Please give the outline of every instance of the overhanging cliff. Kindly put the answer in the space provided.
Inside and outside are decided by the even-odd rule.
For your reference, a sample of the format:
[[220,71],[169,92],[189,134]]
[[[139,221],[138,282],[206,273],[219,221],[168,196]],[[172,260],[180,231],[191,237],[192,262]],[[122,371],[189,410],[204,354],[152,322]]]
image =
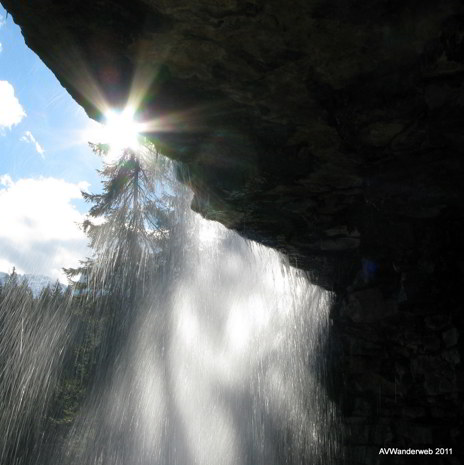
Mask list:
[[314,281],[338,292],[339,300],[333,312],[334,336],[339,344],[339,370],[344,384],[340,402],[353,433],[348,442],[358,445],[357,457],[374,455],[379,444],[459,445],[462,377],[461,351],[462,305],[459,297],[464,263],[459,251],[463,213],[462,184],[464,41],[464,7],[458,0],[428,1],[347,0],[279,1],[201,0],[197,1],[109,0],[28,1],[1,0],[21,28],[26,41],[91,117],[99,118],[103,103],[122,106],[137,95],[140,120],[159,120],[158,128],[147,135],[156,139],[165,154],[184,163],[183,176],[195,193],[192,208],[248,237],[284,251],[296,265],[311,271]]
[[331,256],[356,255],[363,237],[368,243],[377,241],[367,226],[372,210],[412,219],[435,217],[460,206],[456,188],[460,179],[458,154],[462,144],[460,87],[462,68],[462,9],[458,1],[434,2],[332,2],[328,1],[294,2],[290,6],[283,2],[206,1],[196,2],[112,1],[42,1],[38,3],[6,0],[2,2],[21,26],[28,45],[39,54],[73,96],[91,116],[98,117],[103,103],[121,105],[137,94],[140,119],[160,118],[160,126],[154,134],[166,155],[184,161],[195,196],[193,208],[209,218],[216,219],[243,234],[285,251],[300,267],[313,268],[310,257],[319,265],[330,262]]

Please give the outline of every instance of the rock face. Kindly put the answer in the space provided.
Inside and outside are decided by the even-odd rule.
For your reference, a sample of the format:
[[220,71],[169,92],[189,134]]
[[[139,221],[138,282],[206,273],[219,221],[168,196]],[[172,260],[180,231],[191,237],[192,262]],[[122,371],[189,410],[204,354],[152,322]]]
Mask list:
[[[391,463],[392,457],[378,455],[378,447],[453,447],[454,456],[433,457],[433,463],[458,463],[457,453],[462,440],[462,313],[463,257],[459,253],[462,214],[462,181],[464,42],[464,6],[457,0],[430,1],[406,0],[341,1],[335,0],[253,1],[231,0],[117,0],[43,1],[1,0],[21,28],[27,43],[54,72],[60,81],[92,117],[99,118],[107,105],[137,104],[139,119],[156,122],[146,133],[158,142],[164,154],[183,162],[181,175],[196,193],[192,207],[201,214],[286,253],[294,264],[310,271],[314,281],[336,291],[339,299],[332,312],[339,378],[334,392],[342,408],[348,432],[349,460],[353,463]],[[394,463],[406,463],[408,458],[397,456]]]

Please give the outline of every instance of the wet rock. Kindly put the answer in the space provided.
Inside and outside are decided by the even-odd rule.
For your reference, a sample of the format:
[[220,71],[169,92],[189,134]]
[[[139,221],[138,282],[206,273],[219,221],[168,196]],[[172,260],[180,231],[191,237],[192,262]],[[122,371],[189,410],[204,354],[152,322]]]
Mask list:
[[366,418],[372,412],[372,408],[370,402],[367,401],[363,398],[356,398],[354,404],[353,415],[358,416],[362,418]]
[[378,287],[355,292],[351,294],[348,305],[344,310],[344,315],[354,321],[364,321],[369,322],[384,319],[396,314],[398,310],[397,307],[397,303],[392,299],[385,299]]
[[448,350],[443,353],[443,358],[451,364],[456,365],[461,362],[461,359],[459,351],[455,349],[451,350]]
[[442,333],[442,337],[446,347],[451,347],[456,345],[459,339],[459,334],[457,329],[456,328],[452,328]]
[[393,443],[394,436],[392,429],[389,425],[379,424],[374,426],[371,430],[370,437],[370,443],[382,446],[388,445]]
[[438,330],[442,329],[447,326],[449,322],[449,318],[446,314],[442,314],[438,313],[438,314],[431,315],[426,317],[425,319],[425,323],[427,327],[433,330]]
[[439,350],[441,345],[441,341],[439,337],[436,335],[432,334],[428,334],[424,336],[423,341],[424,351],[431,353],[435,352]]
[[416,406],[408,406],[402,410],[402,414],[404,417],[413,418],[424,418],[426,415],[426,411],[424,407]]
[[397,433],[404,439],[403,443],[408,444],[419,444],[429,446],[432,442],[432,433],[430,429],[426,427],[421,426],[411,423],[400,422],[396,429]]
[[369,433],[370,427],[364,424],[351,424],[350,427],[349,433],[352,439],[350,440],[355,444],[368,444],[369,442]]

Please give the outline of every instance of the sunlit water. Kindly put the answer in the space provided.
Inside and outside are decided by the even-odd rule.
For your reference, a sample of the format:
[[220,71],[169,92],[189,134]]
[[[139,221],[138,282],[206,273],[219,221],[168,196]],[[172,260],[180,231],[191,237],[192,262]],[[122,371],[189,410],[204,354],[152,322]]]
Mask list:
[[[130,332],[120,342],[117,356],[110,368],[103,388],[95,389],[84,405],[62,448],[41,453],[40,430],[35,433],[37,463],[74,465],[259,465],[332,463],[337,453],[337,435],[335,411],[324,390],[330,294],[309,283],[305,274],[288,266],[277,252],[245,240],[217,223],[209,222],[191,213],[185,213],[185,220],[165,258],[166,264],[149,300],[141,309],[132,309]],[[4,441],[11,443],[16,433],[40,415],[46,404],[61,362],[60,356],[74,331],[71,318],[64,312],[43,317],[24,315],[19,311],[3,320],[3,331],[2,356],[8,363],[2,381],[4,412],[0,418]]]

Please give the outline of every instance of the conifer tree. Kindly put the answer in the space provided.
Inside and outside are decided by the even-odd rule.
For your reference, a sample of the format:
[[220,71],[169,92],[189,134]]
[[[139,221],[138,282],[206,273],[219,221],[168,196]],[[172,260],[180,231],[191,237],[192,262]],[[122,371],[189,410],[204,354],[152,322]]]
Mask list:
[[[155,256],[166,236],[168,206],[166,200],[169,196],[161,187],[162,180],[166,178],[166,165],[152,145],[149,149],[139,150],[125,149],[116,163],[103,163],[103,169],[99,171],[103,179],[103,192],[99,194],[82,192],[84,199],[92,205],[89,212],[89,218],[82,225],[90,240],[90,245],[94,252],[94,257],[83,262],[81,268],[66,270],[69,276],[82,275],[81,280],[89,291],[110,294],[132,304],[137,295],[148,283],[156,266]],[[109,147],[102,144],[90,144],[93,151],[103,157],[108,153]]]
[[82,225],[90,240],[93,256],[82,262],[80,268],[64,269],[70,279],[80,276],[78,281],[73,283],[73,296],[74,303],[82,317],[98,322],[93,331],[98,335],[93,344],[95,374],[103,383],[97,380],[95,384],[104,384],[105,373],[117,357],[137,309],[141,308],[141,302],[148,297],[159,267],[159,257],[168,239],[173,216],[172,170],[168,161],[158,153],[154,145],[148,143],[145,147],[137,150],[125,149],[116,162],[104,162],[110,148],[102,144],[90,144],[93,151],[103,158],[103,167],[99,172],[102,177],[103,192],[96,194],[82,192],[84,199],[91,204],[88,218]]
[[63,292],[61,284],[57,282],[52,289],[49,285],[43,289],[38,297],[34,297],[26,279],[18,277],[15,268],[4,285],[3,297],[0,301],[0,333],[1,337],[0,354],[0,430],[4,432],[0,439],[0,463],[24,465],[35,462],[36,451],[44,437],[54,388],[58,382],[65,352],[64,348],[69,336],[69,315],[67,311],[69,300],[69,291]]

